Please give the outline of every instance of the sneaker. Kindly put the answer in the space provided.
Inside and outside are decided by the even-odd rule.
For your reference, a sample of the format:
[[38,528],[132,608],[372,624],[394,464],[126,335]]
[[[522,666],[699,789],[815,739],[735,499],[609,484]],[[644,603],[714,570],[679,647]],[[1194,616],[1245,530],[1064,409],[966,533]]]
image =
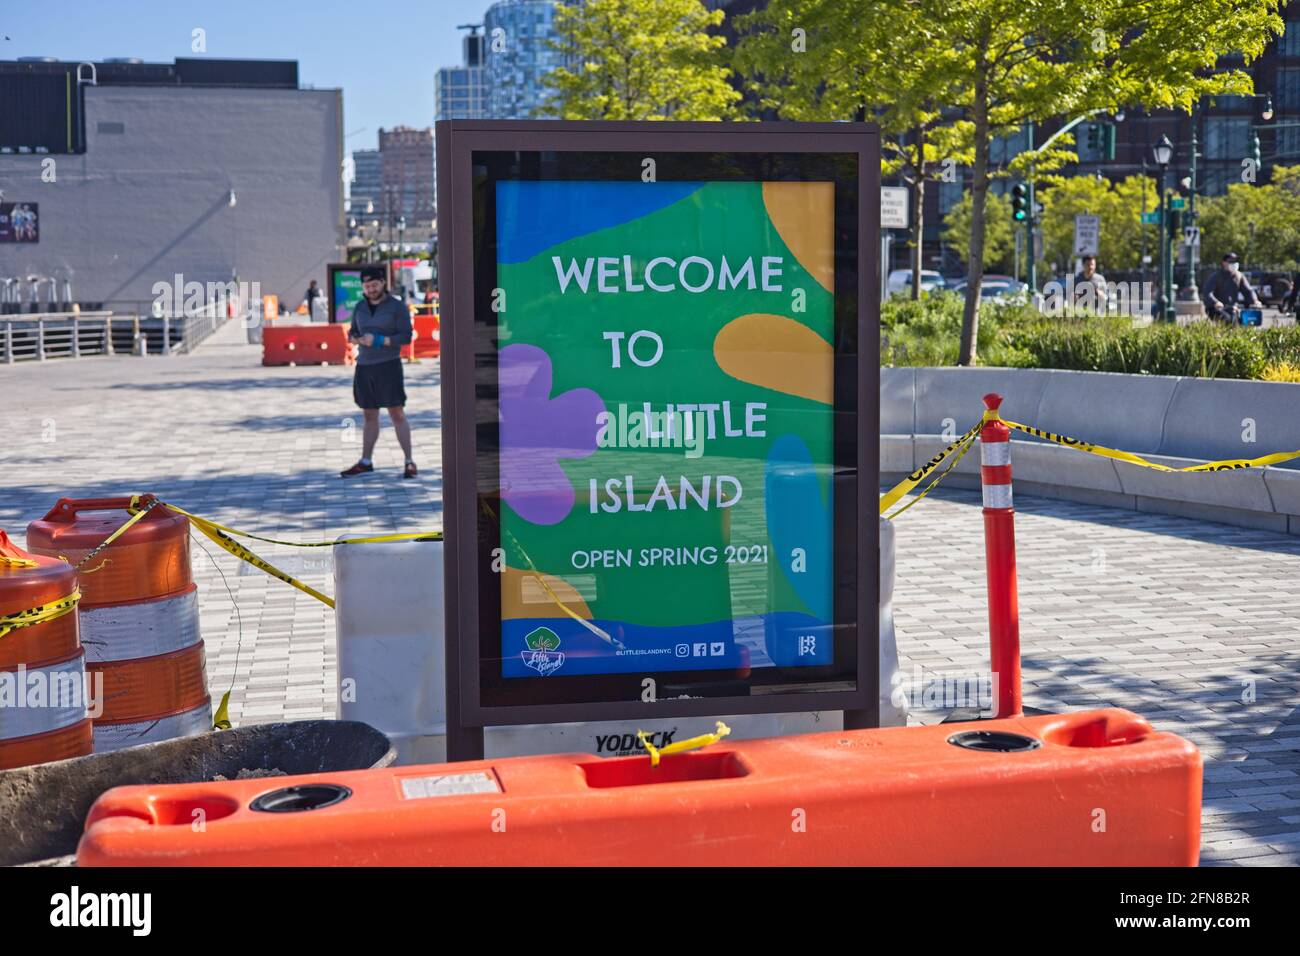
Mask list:
[[408,462],[405,465],[403,477],[405,479],[411,479],[417,477],[418,473],[417,468],[414,462]]
[[351,477],[375,471],[373,464],[364,464],[359,461],[348,469],[341,472],[341,477]]

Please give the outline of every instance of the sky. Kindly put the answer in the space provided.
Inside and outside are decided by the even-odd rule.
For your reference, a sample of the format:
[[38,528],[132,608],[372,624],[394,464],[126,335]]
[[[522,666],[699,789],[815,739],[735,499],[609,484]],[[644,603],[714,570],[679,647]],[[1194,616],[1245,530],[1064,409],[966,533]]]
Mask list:
[[[281,59],[298,60],[300,85],[344,90],[345,150],[377,147],[378,129],[402,125],[425,127],[433,125],[433,75],[438,68],[461,62],[459,23],[480,23],[492,0],[410,0],[404,3],[325,0],[0,0],[0,60],[13,60],[23,56],[52,56],[62,60],[100,60],[110,57],[137,57],[149,62],[171,62],[178,57]],[[206,53],[192,52],[193,30],[205,31]]]

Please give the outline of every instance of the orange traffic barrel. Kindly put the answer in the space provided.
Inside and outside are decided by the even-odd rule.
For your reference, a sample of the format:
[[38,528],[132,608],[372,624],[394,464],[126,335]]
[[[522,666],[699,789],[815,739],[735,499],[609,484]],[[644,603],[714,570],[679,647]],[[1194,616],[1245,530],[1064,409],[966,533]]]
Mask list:
[[64,561],[22,551],[0,529],[0,770],[91,754],[91,723],[87,716],[89,696],[76,610],[76,571]]
[[[83,596],[79,609],[81,636],[86,655],[86,666],[94,681],[102,682],[102,711],[92,711],[96,752],[202,733],[211,726],[211,702],[206,683],[205,651],[200,632],[197,587],[192,579],[188,518],[157,505],[117,539],[91,558],[77,571]],[[131,517],[129,497],[75,500],[62,498],[45,517],[28,525],[28,547],[36,553],[63,555],[78,564]],[[139,503],[147,506],[153,498],[146,496]]]
[[1125,710],[1108,710],[929,726],[834,732],[735,742],[663,757],[656,767],[648,757],[606,758],[567,754],[197,784],[122,787],[105,792],[91,808],[77,854],[78,865],[232,865],[254,866],[361,865],[735,866],[740,865],[1195,866],[1199,854],[1202,763],[1195,746]]

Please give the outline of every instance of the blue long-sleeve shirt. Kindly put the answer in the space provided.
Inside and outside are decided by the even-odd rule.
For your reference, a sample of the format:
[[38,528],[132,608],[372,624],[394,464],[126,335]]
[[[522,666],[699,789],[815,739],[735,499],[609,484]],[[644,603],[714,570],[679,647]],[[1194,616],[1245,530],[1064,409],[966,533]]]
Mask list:
[[363,296],[354,309],[350,327],[350,335],[361,336],[369,333],[383,336],[383,345],[359,346],[358,365],[373,364],[400,358],[400,349],[411,342],[413,330],[411,318],[407,308],[397,297],[387,294],[375,307]]

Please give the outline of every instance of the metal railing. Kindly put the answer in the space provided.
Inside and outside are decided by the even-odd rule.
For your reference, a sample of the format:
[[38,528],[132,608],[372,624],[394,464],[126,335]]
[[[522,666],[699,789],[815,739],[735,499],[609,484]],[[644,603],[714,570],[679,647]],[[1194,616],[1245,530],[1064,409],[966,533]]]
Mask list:
[[20,361],[41,361],[97,355],[168,355],[188,353],[217,330],[227,320],[214,304],[195,314],[180,316],[142,317],[138,315],[117,316],[110,312],[52,313],[21,317],[0,317],[0,361],[8,365]]

